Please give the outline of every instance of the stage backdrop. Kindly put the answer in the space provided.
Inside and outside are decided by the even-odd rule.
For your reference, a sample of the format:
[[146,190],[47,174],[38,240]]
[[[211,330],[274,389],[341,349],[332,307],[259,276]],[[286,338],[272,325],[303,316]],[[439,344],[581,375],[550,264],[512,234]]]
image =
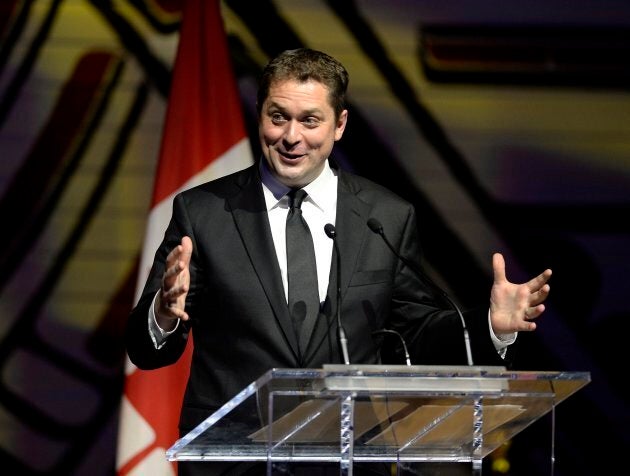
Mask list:
[[[349,125],[335,153],[342,165],[388,186],[415,204],[420,215],[425,259],[435,279],[444,284],[462,306],[487,305],[492,251],[506,254],[509,278],[518,281],[549,266],[554,269],[549,307],[536,333],[520,337],[517,369],[590,371],[594,382],[557,408],[556,475],[619,473],[617,456],[630,446],[630,414],[622,375],[630,314],[627,273],[630,266],[630,104],[627,59],[630,4],[613,0],[532,0],[527,2],[402,0],[370,1],[222,0],[220,8],[251,156],[258,155],[254,102],[257,76],[268,59],[283,49],[307,46],[327,51],[347,65],[350,73]],[[147,251],[149,218],[173,191],[189,182],[178,171],[195,176],[202,169],[186,170],[163,164],[169,86],[177,84],[176,62],[183,4],[176,0],[5,0],[0,5],[0,331],[0,467],[9,474],[115,475],[121,403],[126,379],[122,329],[137,292],[142,251]],[[506,454],[513,475],[545,474],[548,466],[549,421],[540,421],[511,442]],[[163,190],[159,186],[162,166],[176,179]]]

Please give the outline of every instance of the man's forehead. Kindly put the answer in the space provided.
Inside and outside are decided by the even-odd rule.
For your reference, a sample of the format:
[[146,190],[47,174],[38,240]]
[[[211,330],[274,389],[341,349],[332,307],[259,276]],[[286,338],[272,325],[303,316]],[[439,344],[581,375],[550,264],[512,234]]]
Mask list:
[[313,80],[304,82],[300,82],[293,80],[287,80],[274,83],[270,86],[268,94],[265,100],[268,106],[274,106],[285,109],[298,107],[302,109],[311,110],[321,110],[327,106],[330,107],[329,94],[328,88],[323,84]]

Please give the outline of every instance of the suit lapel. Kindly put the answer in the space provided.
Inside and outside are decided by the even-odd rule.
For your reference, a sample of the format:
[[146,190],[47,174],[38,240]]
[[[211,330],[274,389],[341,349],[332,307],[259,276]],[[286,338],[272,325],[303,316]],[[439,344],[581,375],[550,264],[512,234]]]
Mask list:
[[[354,272],[362,245],[369,231],[366,223],[372,207],[357,197],[358,189],[349,186],[344,174],[340,174],[339,181],[336,226],[341,258],[341,285],[342,297],[346,292]],[[333,284],[337,282],[335,277]]]
[[[346,174],[340,171],[339,175],[336,220],[337,241],[341,259],[341,290],[342,300],[347,291],[351,278],[356,267],[358,257],[364,241],[369,230],[366,224],[371,207],[356,196],[359,190]],[[308,361],[319,348],[328,335],[330,327],[336,327],[337,297],[337,259],[333,251],[327,296],[318,320],[307,329],[303,329],[310,338],[305,354],[305,361]],[[343,312],[341,318],[343,322]]]
[[255,271],[264,289],[279,325],[297,360],[299,360],[298,344],[284,294],[282,280],[266,210],[266,206],[258,173],[257,164],[250,168],[251,172],[239,185],[242,191],[227,199],[235,221]]

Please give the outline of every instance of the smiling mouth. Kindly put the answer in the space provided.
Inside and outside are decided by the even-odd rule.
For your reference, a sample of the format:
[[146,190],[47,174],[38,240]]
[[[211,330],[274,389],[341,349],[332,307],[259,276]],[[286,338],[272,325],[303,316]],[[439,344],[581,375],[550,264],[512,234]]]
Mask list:
[[296,161],[304,157],[304,154],[290,154],[278,151],[279,156],[284,160],[286,160],[292,162]]

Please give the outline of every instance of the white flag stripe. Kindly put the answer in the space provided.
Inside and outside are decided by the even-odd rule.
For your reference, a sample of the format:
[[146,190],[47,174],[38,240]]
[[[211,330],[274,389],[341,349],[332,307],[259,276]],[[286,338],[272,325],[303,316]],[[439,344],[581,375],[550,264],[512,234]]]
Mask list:
[[164,476],[173,476],[176,474],[173,470],[171,463],[164,457],[165,448],[157,448],[152,451],[139,463],[130,471],[127,474],[127,476],[153,476],[157,475]]
[[120,422],[121,427],[119,431],[121,435],[128,435],[133,434],[135,438],[127,438],[124,444],[119,444],[117,448],[117,459],[119,467],[121,467],[128,462],[131,458],[150,444],[155,438],[155,433],[151,425],[140,415],[129,401],[126,396],[123,395],[120,412],[121,415]]
[[250,144],[248,138],[243,138],[219,157],[208,164],[206,168],[193,176],[177,190],[156,205],[149,214],[136,288],[135,304],[139,300],[153,261],[155,252],[162,240],[167,226],[171,216],[173,199],[177,193],[205,182],[237,171],[249,166],[252,162]]

